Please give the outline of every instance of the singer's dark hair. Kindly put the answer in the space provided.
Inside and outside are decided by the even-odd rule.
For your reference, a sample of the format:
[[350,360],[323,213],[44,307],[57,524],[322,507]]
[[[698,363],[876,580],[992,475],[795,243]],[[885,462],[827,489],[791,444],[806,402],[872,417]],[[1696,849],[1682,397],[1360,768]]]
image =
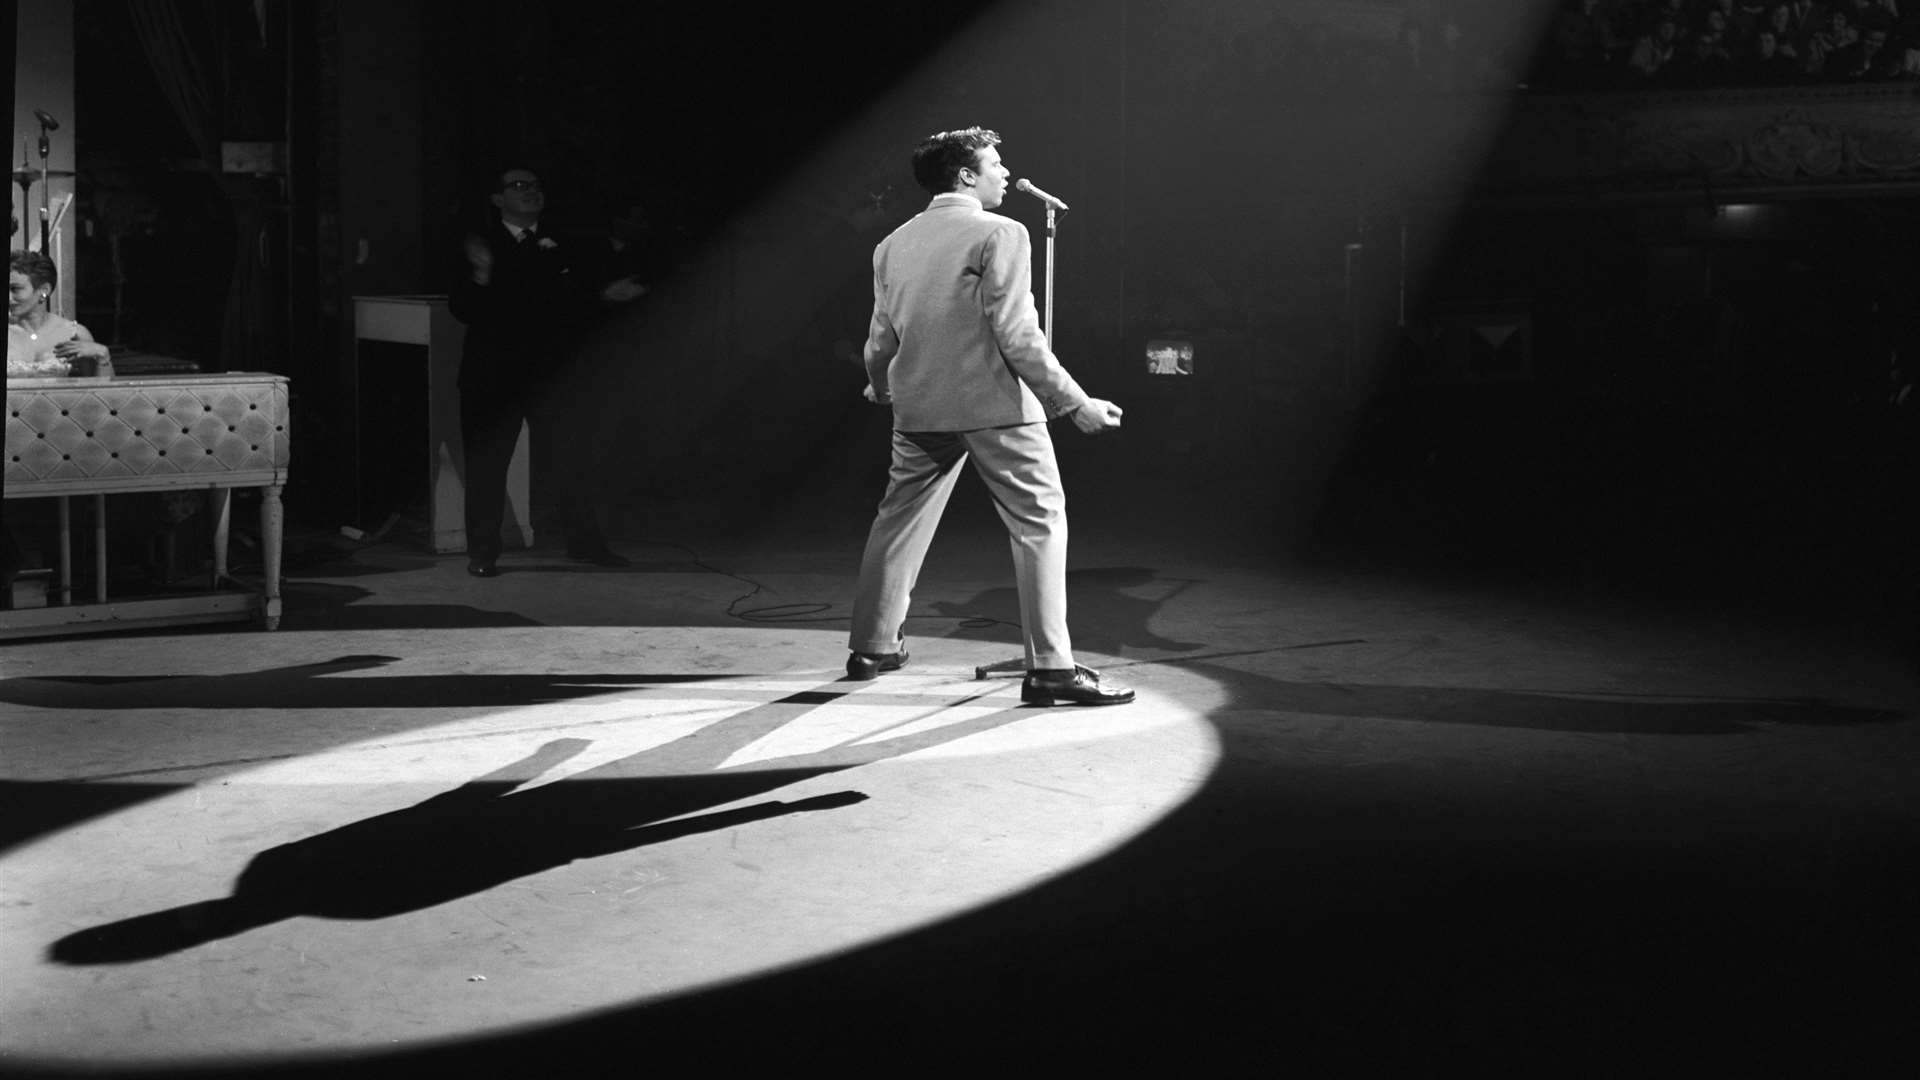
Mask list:
[[997,132],[976,126],[964,129],[936,133],[923,141],[914,151],[912,163],[915,180],[924,190],[936,195],[955,191],[960,169],[976,167],[978,150],[999,145],[1003,139]]
[[40,252],[24,250],[10,250],[9,265],[10,273],[21,273],[35,288],[50,288],[57,284],[57,268],[52,260]]

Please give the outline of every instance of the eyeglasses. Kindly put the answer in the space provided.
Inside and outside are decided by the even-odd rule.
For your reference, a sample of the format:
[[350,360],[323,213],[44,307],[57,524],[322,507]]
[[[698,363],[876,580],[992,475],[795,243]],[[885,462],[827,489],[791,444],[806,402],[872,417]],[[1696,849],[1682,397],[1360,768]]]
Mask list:
[[504,182],[501,190],[510,190],[518,192],[535,191],[543,191],[543,186],[540,180],[523,180],[518,179]]

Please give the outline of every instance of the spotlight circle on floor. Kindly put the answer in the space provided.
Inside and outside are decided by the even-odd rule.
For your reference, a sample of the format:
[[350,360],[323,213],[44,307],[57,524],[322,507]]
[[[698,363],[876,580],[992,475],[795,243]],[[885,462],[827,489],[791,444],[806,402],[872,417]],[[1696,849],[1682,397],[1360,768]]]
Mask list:
[[[793,629],[522,627],[427,634],[353,633],[354,654],[329,664],[300,654],[301,635],[246,636],[244,658],[156,688],[149,723],[231,727],[240,746],[248,725],[367,726],[367,737],[278,760],[196,771],[193,784],[54,834],[1,857],[0,1044],[10,1061],[137,1065],[230,1064],[413,1047],[534,1027],[737,981],[914,931],[1025,890],[1114,849],[1186,800],[1210,774],[1219,749],[1205,715],[1220,692],[1187,669],[1142,666],[1125,672],[1141,700],[1121,709],[1022,708],[1016,679],[974,680],[974,667],[1006,659],[1006,646],[947,640],[919,642],[909,669],[860,684],[839,679],[843,634]],[[475,670],[475,657],[524,656],[511,670]],[[216,717],[193,700],[226,701]],[[161,775],[89,783],[165,782]]]

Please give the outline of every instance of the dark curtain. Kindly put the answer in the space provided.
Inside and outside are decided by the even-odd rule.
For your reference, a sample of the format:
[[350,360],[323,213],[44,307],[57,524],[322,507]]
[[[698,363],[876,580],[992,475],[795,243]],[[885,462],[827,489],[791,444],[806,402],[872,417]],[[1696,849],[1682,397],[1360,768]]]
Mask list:
[[219,364],[222,370],[273,370],[278,366],[271,354],[271,293],[267,264],[269,206],[253,176],[224,174],[221,149],[224,96],[234,88],[216,83],[224,71],[218,20],[231,15],[257,23],[262,13],[251,3],[223,4],[216,0],[127,0],[130,20],[163,94],[193,142],[205,172],[224,195],[233,219],[235,244],[222,321]]

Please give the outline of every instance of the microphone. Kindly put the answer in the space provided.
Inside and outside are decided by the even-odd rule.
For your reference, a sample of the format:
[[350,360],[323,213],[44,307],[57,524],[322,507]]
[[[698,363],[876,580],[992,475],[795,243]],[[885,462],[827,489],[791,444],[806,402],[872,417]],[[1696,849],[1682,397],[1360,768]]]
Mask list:
[[1053,210],[1061,212],[1068,210],[1068,205],[1062,200],[1033,185],[1030,180],[1023,178],[1015,182],[1016,188],[1041,200]]
[[34,115],[42,127],[50,131],[58,130],[60,126],[59,122],[48,112],[42,108],[33,110]]

